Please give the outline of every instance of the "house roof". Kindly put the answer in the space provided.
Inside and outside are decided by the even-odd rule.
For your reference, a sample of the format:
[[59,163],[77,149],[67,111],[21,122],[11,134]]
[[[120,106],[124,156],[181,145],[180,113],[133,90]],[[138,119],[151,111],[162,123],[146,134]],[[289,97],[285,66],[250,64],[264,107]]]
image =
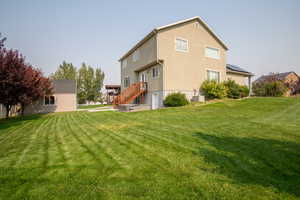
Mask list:
[[235,65],[227,64],[226,66],[227,72],[232,73],[236,73],[246,75],[254,76],[254,74],[248,71],[247,71],[244,69],[240,67]]
[[268,80],[272,78],[275,78],[277,80],[284,80],[286,79],[288,75],[293,74],[294,74],[300,78],[297,73],[293,72],[295,71],[289,71],[291,72],[278,73],[266,75],[264,75],[260,77],[256,80],[254,81],[257,82],[263,82]]
[[66,79],[62,80],[53,80],[54,92],[55,93],[71,93],[75,94],[76,92],[76,81],[74,80],[69,80]]
[[157,27],[155,28],[141,40],[135,45],[126,53],[118,60],[120,61],[127,57],[128,56],[144,43],[148,40],[153,36],[155,35],[160,31],[164,30],[168,28],[172,28],[172,27],[186,23],[192,21],[196,20],[197,21],[204,26],[209,33],[227,50],[228,50],[228,48],[226,44],[221,40],[219,36],[216,35],[213,31],[199,16],[197,16],[184,20],[180,21],[170,24],[163,26]]
[[136,72],[140,72],[145,70],[155,65],[163,63],[164,61],[160,59],[161,60],[156,60],[150,63],[140,67],[139,68],[134,71]]

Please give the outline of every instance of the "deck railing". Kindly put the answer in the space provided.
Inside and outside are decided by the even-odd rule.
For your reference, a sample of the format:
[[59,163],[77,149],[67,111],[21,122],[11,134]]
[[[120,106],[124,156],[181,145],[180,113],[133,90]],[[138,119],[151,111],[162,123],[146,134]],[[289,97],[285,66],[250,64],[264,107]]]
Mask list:
[[147,91],[147,83],[145,82],[136,82],[138,83],[134,83],[120,93],[120,95],[116,96],[113,101],[113,103],[114,105],[127,104],[133,101],[134,99],[143,94]]

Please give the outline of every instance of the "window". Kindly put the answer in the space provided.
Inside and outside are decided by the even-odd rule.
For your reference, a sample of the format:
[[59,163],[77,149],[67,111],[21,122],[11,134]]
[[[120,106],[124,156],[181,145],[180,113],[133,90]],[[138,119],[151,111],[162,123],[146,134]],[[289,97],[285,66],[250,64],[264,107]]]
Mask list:
[[45,96],[44,100],[44,104],[47,105],[55,105],[55,97],[53,96]]
[[127,59],[124,59],[122,62],[122,67],[123,69],[127,67]]
[[153,67],[152,70],[152,78],[157,78],[159,75],[159,71],[158,67]]
[[209,81],[213,81],[213,80],[217,82],[221,81],[220,80],[220,72],[209,70],[207,70],[207,78]]
[[175,44],[176,51],[187,52],[188,50],[188,41],[184,39],[180,38],[176,38],[176,46]]
[[140,55],[139,50],[136,50],[133,54],[133,62],[136,62],[139,58]]
[[220,59],[220,54],[219,49],[208,47],[206,47],[205,50],[205,56],[210,58],[219,59]]
[[124,87],[129,87],[130,85],[130,78],[128,76],[124,78]]

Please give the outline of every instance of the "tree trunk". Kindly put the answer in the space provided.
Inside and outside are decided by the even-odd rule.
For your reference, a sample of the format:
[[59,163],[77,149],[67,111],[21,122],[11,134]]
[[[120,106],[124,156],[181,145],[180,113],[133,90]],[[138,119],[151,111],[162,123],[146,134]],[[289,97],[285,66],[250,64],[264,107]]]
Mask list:
[[9,113],[11,108],[11,106],[7,104],[6,106],[5,104],[6,112],[6,119],[10,118],[9,117]]
[[25,106],[25,104],[21,104],[21,116],[25,115],[24,114]]

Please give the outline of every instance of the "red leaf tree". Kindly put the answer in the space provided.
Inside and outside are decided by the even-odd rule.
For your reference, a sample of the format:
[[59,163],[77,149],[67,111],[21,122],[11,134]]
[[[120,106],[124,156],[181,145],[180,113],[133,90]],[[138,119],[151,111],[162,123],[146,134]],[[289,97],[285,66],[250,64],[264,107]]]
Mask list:
[[23,85],[24,89],[24,93],[22,93],[19,97],[19,102],[21,106],[21,114],[23,115],[26,106],[38,100],[46,95],[50,95],[52,93],[53,87],[52,89],[52,84],[49,78],[44,77],[42,72],[40,70],[36,69],[35,69],[31,66],[27,66],[24,75]]
[[6,109],[6,118],[8,118],[12,106],[17,105],[21,105],[22,115],[24,111],[25,106],[52,92],[52,86],[51,82],[48,78],[44,77],[41,71],[30,66],[25,63],[25,58],[16,50],[7,50],[2,48],[0,51],[0,104],[3,104]]

